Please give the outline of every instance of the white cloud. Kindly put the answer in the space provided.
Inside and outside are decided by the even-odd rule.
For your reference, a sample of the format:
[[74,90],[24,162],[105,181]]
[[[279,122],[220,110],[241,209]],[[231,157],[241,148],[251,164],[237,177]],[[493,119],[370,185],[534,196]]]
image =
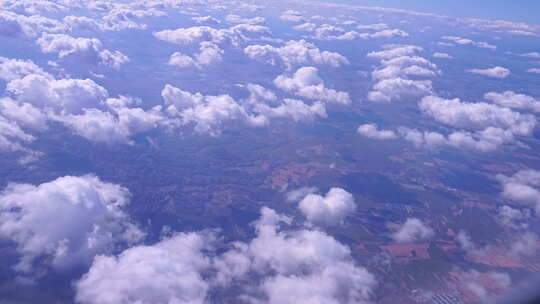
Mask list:
[[313,67],[302,67],[295,72],[291,78],[285,75],[280,75],[274,80],[274,84],[279,88],[287,92],[289,92],[298,96],[310,99],[345,105],[350,104],[351,101],[348,93],[326,88],[323,80],[319,77],[317,68]]
[[232,14],[228,14],[225,18],[226,21],[230,23],[245,24],[262,24],[266,22],[265,18],[261,17],[245,18],[238,15]]
[[[311,230],[297,230],[285,229],[285,225],[290,224],[290,218],[280,215],[268,208],[263,208],[261,218],[255,223],[256,237],[248,243],[236,243],[235,248],[223,255],[216,263],[218,270],[218,280],[224,284],[244,278],[251,273],[258,274],[259,282],[255,287],[258,292],[251,296],[245,296],[250,302],[274,304],[295,303],[367,303],[376,284],[375,277],[365,269],[354,264],[350,254],[350,249],[323,232]],[[246,291],[254,291],[253,287],[247,287]]]
[[216,136],[220,134],[222,126],[225,122],[236,120],[246,123],[253,126],[264,125],[267,121],[262,117],[258,117],[250,115],[243,106],[228,95],[212,96],[204,96],[199,93],[193,94],[167,84],[162,91],[162,96],[167,106],[167,113],[181,118],[181,123],[184,125],[193,123],[195,131],[201,133],[205,133]]
[[394,79],[398,77],[406,77],[410,76],[425,77],[433,77],[438,75],[441,73],[436,65],[424,58],[416,56],[401,56],[390,59],[381,61],[381,68],[377,69],[372,72],[372,78],[375,80]]
[[36,41],[44,53],[54,53],[58,54],[59,58],[71,58],[76,61],[80,61],[96,65],[98,64],[108,66],[117,69],[122,65],[129,61],[128,57],[118,51],[111,51],[103,48],[103,45],[101,41],[95,38],[76,38],[63,34],[45,34]]
[[389,28],[387,24],[381,23],[377,23],[379,24],[360,25],[357,26],[358,29],[372,30],[376,31],[380,31],[385,30]]
[[446,53],[434,52],[436,53],[433,53],[432,57],[442,59],[454,59],[454,57]]
[[427,131],[421,131],[403,127],[398,128],[399,134],[406,140],[411,142],[418,148],[437,149],[444,146],[448,146],[456,148],[473,150],[479,152],[492,152],[504,144],[515,140],[513,133],[509,130],[504,130],[500,128],[490,127],[480,131],[473,132],[473,133],[465,131],[456,131],[451,133],[446,136],[437,132]]
[[422,111],[436,120],[451,126],[473,130],[482,130],[490,127],[508,130],[517,135],[529,135],[533,130],[536,124],[536,120],[533,115],[522,114],[500,106],[482,102],[474,103],[469,103],[463,102],[457,98],[449,100],[434,96],[426,96],[419,103],[419,107]]
[[472,241],[470,236],[466,231],[462,230],[461,229],[455,238],[458,244],[460,245],[461,249],[465,251],[468,255],[477,256],[481,256],[486,254],[488,248],[478,248],[478,246]]
[[326,195],[322,196],[317,194],[309,194],[302,199],[299,203],[299,208],[310,223],[320,225],[334,225],[341,224],[347,216],[354,212],[356,208],[353,195],[340,188],[331,188]]
[[528,69],[527,72],[536,74],[540,74],[540,68],[530,68],[532,69]]
[[520,210],[509,206],[505,205],[500,207],[498,216],[501,223],[506,226],[517,229],[520,228],[528,228],[528,223],[527,225],[526,220],[530,218],[531,214],[529,209]]
[[161,303],[180,303],[203,304],[209,289],[209,283],[203,279],[201,273],[210,267],[210,259],[205,256],[202,251],[206,249],[211,241],[211,237],[200,233],[189,233],[185,234],[179,234],[151,246],[138,246],[127,249],[118,256],[107,256],[101,255],[96,257],[88,273],[75,283],[76,293],[75,299],[78,303],[95,304],[138,303],[142,304]]
[[522,170],[511,176],[506,176],[501,174],[497,175],[497,179],[502,183],[503,190],[502,194],[503,198],[529,205],[536,210],[536,213],[540,213],[540,171],[532,170]]
[[227,29],[217,29],[206,26],[199,26],[187,28],[181,28],[174,30],[166,30],[153,33],[156,38],[172,43],[183,45],[198,43],[205,41],[212,42],[216,44],[228,43],[234,46],[239,46],[240,44],[253,38],[259,38],[270,33],[267,27],[258,25],[240,24]]
[[161,11],[154,8],[135,9],[127,7],[119,7],[107,10],[107,14],[102,17],[103,22],[99,24],[102,30],[112,30],[116,31],[130,29],[138,29],[140,30],[148,28],[145,24],[141,24],[136,21],[136,19],[146,18],[151,17],[157,17],[166,16],[167,14]]
[[498,48],[497,47],[488,43],[484,42],[477,42],[470,39],[460,37],[452,36],[443,36],[442,39],[451,41],[457,44],[462,45],[472,45],[481,48],[486,48],[491,50],[495,50]]
[[[12,121],[1,115],[0,116],[0,151],[15,152],[22,152],[23,156],[18,159],[19,163],[25,163],[30,162],[36,159],[39,155],[39,153],[25,147],[25,144],[29,143],[35,140],[35,137],[25,132],[17,123]],[[5,100],[0,100],[2,103],[6,103],[7,99]],[[3,105],[2,111],[5,111],[5,105]]]
[[427,226],[420,220],[416,218],[408,218],[405,223],[400,226],[396,232],[392,234],[392,238],[397,242],[401,243],[405,243],[425,240],[431,238],[434,234],[433,229]]
[[478,74],[494,78],[502,79],[506,78],[511,75],[511,71],[506,68],[498,66],[496,66],[496,67],[484,69],[470,69],[466,70],[466,72]]
[[52,19],[37,15],[26,16],[3,10],[0,13],[0,36],[15,37],[34,37],[39,35],[44,32],[57,32],[63,30],[63,26],[59,21]]
[[52,266],[60,269],[90,262],[96,254],[111,252],[119,242],[130,243],[140,240],[143,234],[129,219],[122,209],[129,201],[129,191],[121,186],[100,181],[97,177],[88,175],[79,177],[67,176],[36,186],[27,184],[9,184],[0,195],[0,236],[16,243],[21,259],[17,266],[18,271],[31,272],[33,263],[42,257],[48,257]]
[[328,24],[323,24],[315,28],[313,32],[313,38],[320,40],[354,40],[360,37],[358,32],[354,31],[345,31],[342,27],[335,26]]
[[309,32],[313,32],[317,27],[317,25],[313,23],[308,22],[298,25],[294,26],[293,29],[300,31]]
[[474,295],[479,299],[483,301],[485,300],[489,300],[491,296],[494,296],[497,291],[499,292],[508,288],[511,286],[511,281],[510,277],[507,273],[491,271],[486,272],[482,273],[475,270],[469,270],[471,271],[461,273],[462,280],[465,287]]
[[6,119],[10,120],[14,127],[15,126],[19,125],[26,128],[34,130],[43,131],[47,129],[47,116],[44,112],[39,109],[28,103],[21,103],[17,101],[10,98],[2,98],[0,101],[0,112]]
[[358,35],[359,38],[364,39],[372,39],[382,38],[403,37],[409,37],[409,35],[407,32],[397,29],[387,29],[372,33],[362,33]]
[[173,53],[170,58],[168,64],[176,66],[183,68],[188,67],[194,67],[201,68],[204,66],[223,61],[223,57],[224,52],[219,46],[211,42],[206,41],[200,43],[200,51],[192,57],[178,52]]
[[285,46],[281,47],[275,47],[268,45],[251,45],[245,48],[244,51],[250,58],[262,61],[272,65],[283,64],[287,69],[291,69],[294,66],[305,64],[321,64],[329,65],[333,67],[338,67],[349,63],[347,59],[338,53],[326,51],[322,51],[313,44],[303,40],[296,41],[292,40],[287,42]]
[[134,134],[147,131],[157,127],[165,120],[161,112],[161,108],[157,107],[147,111],[140,108],[129,108],[126,104],[111,108],[110,111],[104,111],[97,109],[85,109],[83,113],[74,115],[73,114],[58,116],[54,119],[71,128],[78,135],[92,141],[112,144],[115,143],[125,143],[132,144],[130,137]]
[[211,16],[202,16],[200,17],[192,17],[191,19],[195,21],[196,23],[200,23],[205,24],[203,23],[210,24],[218,24],[222,23],[217,19]]
[[8,82],[16,79],[20,79],[28,75],[32,74],[36,74],[49,77],[53,77],[44,71],[30,60],[26,60],[14,59],[4,57],[0,57],[0,79]]
[[0,113],[23,127],[41,131],[47,128],[49,121],[58,122],[71,129],[78,135],[92,141],[108,143],[132,143],[130,138],[133,134],[146,131],[168,123],[159,106],[147,110],[137,107],[132,107],[139,101],[121,96],[117,98],[108,98],[108,91],[89,79],[63,79],[57,80],[49,76],[31,74],[22,78],[10,81],[7,85],[6,91],[12,94],[15,98],[7,100],[0,107]]
[[[372,33],[360,33],[356,31],[347,31],[340,27],[328,24],[323,24],[313,29],[308,32],[313,32],[313,38],[320,40],[344,40],[367,39],[389,38],[396,37],[407,37],[410,35],[408,33],[398,29],[383,29],[379,31]],[[303,28],[306,29],[311,29],[311,25],[309,28]]]
[[510,254],[514,255],[518,257],[529,256],[534,255],[538,250],[538,245],[537,245],[539,241],[538,237],[535,233],[531,232],[526,232],[520,235],[510,243]]
[[376,102],[387,102],[406,99],[407,98],[418,98],[429,94],[433,92],[432,82],[428,80],[409,79],[410,76],[421,77],[435,77],[441,73],[437,66],[428,60],[414,55],[424,49],[417,46],[407,45],[385,45],[385,50],[381,51],[368,53],[367,57],[379,59],[381,66],[376,69],[372,72],[372,79],[376,81],[368,95],[368,100]]
[[315,102],[311,105],[309,105],[300,100],[294,99],[287,99],[286,97],[280,105],[272,107],[262,103],[256,104],[254,108],[255,111],[268,118],[289,118],[296,122],[301,121],[313,121],[316,117],[327,118],[326,108],[325,104],[319,101]]
[[183,54],[179,52],[174,52],[170,57],[168,64],[182,68],[189,67],[197,67],[198,63],[190,56]]
[[358,127],[357,132],[363,136],[369,138],[383,140],[391,139],[395,139],[398,137],[397,136],[394,131],[390,130],[379,130],[377,125],[375,124],[363,124]]
[[286,200],[289,202],[298,202],[300,201],[308,195],[311,194],[318,192],[318,189],[315,187],[300,187],[302,188],[295,189],[290,191],[286,193]]
[[540,53],[538,52],[528,52],[530,53],[514,54],[515,55],[523,57],[538,59],[540,59]]
[[394,78],[392,79],[385,79],[378,82],[373,86],[373,91],[368,92],[368,100],[378,102],[388,102],[396,100],[402,100],[406,98],[417,98],[429,94],[433,91],[432,82],[429,80],[413,80],[401,78]]
[[108,97],[108,93],[105,89],[89,79],[84,80],[78,79],[62,79],[58,80],[35,74],[30,74],[21,79],[14,80],[8,83],[6,90],[16,96],[17,100],[30,103],[39,108],[48,107],[53,109],[58,112],[67,113],[79,113],[86,108],[95,108]]
[[534,98],[530,96],[516,93],[512,91],[505,91],[501,93],[491,92],[484,94],[484,98],[504,107],[519,109],[531,110],[535,112],[540,112],[540,100]]
[[294,22],[300,22],[304,20],[304,18],[301,13],[301,12],[293,10],[286,10],[288,11],[284,11],[280,16],[280,19],[285,21]]
[[50,1],[44,0],[37,1],[33,0],[20,0],[16,1],[3,1],[0,5],[2,9],[14,12],[21,14],[32,15],[40,15],[48,13],[59,13],[66,12],[74,3],[69,4],[65,1],[58,1],[58,3]]
[[372,52],[368,53],[367,58],[374,58],[382,60],[386,60],[391,59],[397,57],[406,56],[410,56],[422,51],[424,51],[422,47],[411,45],[385,45],[383,51]]
[[[215,287],[227,291],[233,286],[238,298],[249,303],[281,304],[286,303],[329,303],[333,304],[368,303],[373,289],[377,283],[373,275],[363,268],[355,265],[350,249],[322,231],[304,229],[298,230],[290,228],[291,219],[265,207],[261,209],[261,218],[254,223],[256,237],[245,242],[236,242],[230,245],[230,250],[218,254],[213,246],[218,238],[208,232],[177,234],[150,246],[136,246],[128,249],[117,256],[97,255],[90,270],[75,284],[77,301],[84,304],[101,303],[205,303]],[[242,282],[239,290],[235,282]],[[215,274],[212,279],[208,274]]]

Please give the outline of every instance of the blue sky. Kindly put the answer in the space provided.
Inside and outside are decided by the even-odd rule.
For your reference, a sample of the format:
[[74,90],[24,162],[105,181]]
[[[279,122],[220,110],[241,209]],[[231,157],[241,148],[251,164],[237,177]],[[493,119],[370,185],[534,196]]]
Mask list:
[[456,17],[472,17],[494,19],[504,19],[514,21],[520,21],[539,24],[540,16],[540,1],[534,0],[509,1],[503,0],[476,0],[472,1],[468,0],[435,1],[423,0],[409,0],[405,1],[401,0],[324,0],[328,2],[333,2],[353,4],[375,6],[390,7],[438,13]]

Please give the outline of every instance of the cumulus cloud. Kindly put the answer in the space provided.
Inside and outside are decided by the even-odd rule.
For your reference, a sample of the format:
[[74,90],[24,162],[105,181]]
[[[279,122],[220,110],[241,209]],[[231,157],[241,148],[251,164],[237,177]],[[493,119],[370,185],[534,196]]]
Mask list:
[[203,250],[207,249],[211,240],[210,236],[200,233],[178,234],[151,246],[138,246],[127,249],[118,256],[112,256],[100,255],[96,257],[88,273],[75,283],[76,293],[75,299],[78,303],[93,304],[139,303],[143,304],[158,303],[204,303],[209,289],[209,283],[202,277],[201,273],[210,267],[210,259],[203,254]]
[[134,134],[147,131],[157,127],[166,120],[161,112],[161,107],[158,106],[146,111],[141,108],[133,107],[128,107],[128,105],[135,103],[129,99],[121,96],[119,99],[108,99],[107,103],[110,108],[106,111],[95,109],[86,109],[80,114],[72,114],[56,116],[55,120],[60,122],[69,127],[77,134],[89,140],[97,142],[102,142],[111,144],[116,143],[132,143],[130,137]]
[[377,23],[379,24],[360,25],[357,26],[358,29],[370,30],[379,31],[385,30],[389,28],[387,24],[381,23]]
[[396,29],[387,29],[372,33],[362,33],[358,35],[359,38],[364,39],[372,39],[382,38],[403,37],[409,37],[408,33],[402,30]]
[[518,136],[529,136],[536,126],[536,118],[529,114],[523,114],[495,104],[490,104],[483,102],[471,103],[463,102],[458,99],[446,99],[435,96],[426,96],[419,103],[419,108],[426,114],[438,121],[458,129],[446,135],[430,131],[420,131],[403,127],[398,129],[400,136],[413,143],[418,147],[425,147],[433,149],[443,146],[450,146],[458,148],[464,148],[481,152],[492,152],[502,145],[515,142]]
[[516,238],[510,243],[510,254],[519,257],[529,256],[533,255],[537,252],[538,248],[538,240],[539,242],[538,236],[534,233],[530,231],[520,235]]
[[198,17],[192,17],[191,19],[195,21],[196,23],[200,23],[205,24],[203,23],[210,24],[218,24],[222,23],[217,19],[211,16],[200,16]]
[[433,53],[432,57],[442,59],[454,59],[454,57],[446,53],[434,52],[436,53]]
[[397,242],[402,243],[406,243],[425,240],[430,239],[434,234],[433,229],[427,226],[420,220],[416,218],[408,218],[405,223],[402,224],[395,233],[392,234],[392,238]]
[[265,18],[261,17],[246,18],[235,14],[230,14],[225,17],[226,21],[230,23],[245,24],[262,24],[266,22]]
[[290,224],[290,218],[278,214],[271,209],[265,207],[261,211],[261,218],[255,223],[256,237],[248,243],[235,243],[235,248],[224,254],[220,260],[216,262],[218,270],[218,280],[224,284],[243,279],[251,273],[258,274],[259,279],[255,287],[259,295],[249,296],[250,301],[270,304],[295,303],[367,303],[376,284],[375,277],[365,269],[355,265],[351,257],[350,249],[323,232],[312,230],[298,230],[286,229],[286,225]]
[[482,102],[474,103],[469,103],[463,102],[457,98],[449,100],[434,96],[426,96],[419,103],[419,107],[422,111],[436,120],[451,126],[473,130],[482,130],[489,127],[505,129],[510,131],[514,134],[521,135],[527,135],[531,133],[536,124],[536,120],[533,115],[522,114],[500,106]]
[[266,123],[263,117],[257,117],[249,114],[244,107],[228,95],[212,96],[205,96],[199,93],[194,94],[180,89],[167,84],[162,91],[162,96],[165,101],[167,108],[167,112],[174,116],[180,117],[182,125],[193,124],[196,132],[205,133],[216,136],[221,133],[221,127],[225,122],[236,120],[252,125],[261,125]]
[[[47,122],[48,116],[41,110],[28,103],[21,103],[10,98],[2,98],[0,101],[0,113],[6,121],[10,121],[13,127],[19,126],[23,128],[38,131],[45,131],[48,127]],[[9,130],[11,128],[5,128],[4,132]],[[20,139],[25,139],[19,136]]]
[[310,223],[321,225],[336,225],[342,223],[346,217],[352,213],[356,208],[353,195],[340,188],[331,188],[325,196],[312,193],[304,197],[299,203],[299,208]]
[[[36,159],[40,154],[26,147],[25,145],[35,140],[35,137],[25,131],[15,122],[0,114],[0,151],[9,152],[20,152],[24,155],[18,159],[19,163],[27,163]],[[5,111],[5,103],[9,100],[5,99],[0,101],[2,102],[3,112]]]
[[488,300],[492,296],[499,292],[508,288],[511,286],[511,281],[510,277],[507,273],[492,271],[482,273],[476,270],[469,270],[471,271],[461,273],[462,281],[466,288],[480,300]]
[[288,70],[295,66],[306,64],[313,64],[328,65],[334,67],[338,67],[349,63],[347,59],[338,53],[326,51],[322,51],[313,44],[303,40],[296,41],[292,40],[287,42],[285,46],[281,47],[275,47],[268,45],[251,45],[245,48],[244,51],[250,58],[265,62],[272,65],[283,64]]
[[172,54],[169,60],[169,64],[180,67],[195,67],[200,68],[207,65],[222,61],[224,52],[219,46],[211,42],[200,42],[200,52],[196,54],[193,58],[187,55],[177,52]]
[[280,19],[285,21],[294,22],[300,22],[304,20],[304,17],[303,17],[301,12],[293,10],[286,10],[288,11],[284,11],[280,16]]
[[286,193],[286,200],[289,202],[298,202],[307,196],[307,195],[312,194],[318,192],[318,189],[315,187],[300,187],[302,188],[295,189],[290,191]]
[[[227,251],[218,254],[213,245],[217,239],[213,234],[202,232],[176,234],[153,245],[132,247],[116,256],[98,255],[89,271],[75,284],[77,301],[84,304],[101,303],[206,303],[207,298],[216,288],[227,291],[232,287],[239,298],[250,303],[334,303],[338,304],[355,303],[368,303],[373,289],[377,283],[373,275],[364,268],[355,265],[350,249],[322,231],[302,229],[298,230],[289,227],[291,219],[266,207],[261,209],[261,218],[254,223],[255,235],[250,241],[233,243]],[[235,282],[243,282],[239,289]]]
[[506,176],[501,174],[497,175],[497,178],[504,188],[502,194],[503,198],[529,205],[536,210],[536,213],[540,213],[540,172],[535,170],[522,170],[511,176]]
[[433,90],[432,84],[431,80],[408,79],[412,76],[416,78],[421,77],[435,77],[441,73],[437,66],[428,60],[422,57],[416,56],[416,53],[422,51],[420,47],[408,45],[386,45],[382,51],[368,53],[367,57],[372,58],[379,59],[381,66],[376,69],[372,72],[372,79],[376,81],[368,95],[368,100],[376,102],[387,102],[409,98],[418,98],[430,94]]
[[293,29],[300,31],[309,32],[313,32],[317,27],[317,25],[313,23],[309,22],[305,22],[307,23],[300,24],[293,27]]
[[368,100],[376,102],[388,102],[396,100],[402,100],[406,98],[417,98],[429,94],[433,91],[432,82],[429,80],[413,80],[401,78],[394,78],[392,79],[385,79],[378,82],[373,86],[373,91],[368,92]]
[[313,38],[320,40],[353,40],[358,39],[360,34],[355,31],[347,31],[340,27],[328,24],[323,24],[314,29],[313,34]]
[[169,60],[169,64],[181,67],[199,67],[222,61],[225,52],[224,48],[231,46],[236,47],[253,39],[257,39],[266,36],[270,34],[269,29],[265,26],[249,24],[239,24],[227,29],[218,29],[207,26],[198,26],[187,28],[181,28],[174,30],[167,30],[155,32],[154,36],[161,40],[181,45],[199,44],[199,53],[192,56],[177,52],[173,53]]
[[470,39],[460,37],[452,36],[443,36],[442,39],[451,41],[456,44],[463,45],[470,45],[475,46],[480,48],[484,48],[492,50],[496,50],[498,48],[497,47],[488,43],[484,42],[477,42]]
[[58,112],[71,113],[79,113],[85,108],[95,108],[102,101],[108,97],[108,93],[105,89],[89,79],[62,79],[58,80],[36,74],[30,74],[21,79],[17,79],[12,81],[7,84],[6,90],[10,93],[16,96],[17,100],[30,103],[38,107],[49,107]]
[[367,137],[380,140],[394,138],[402,138],[412,143],[418,148],[436,150],[442,147],[449,147],[472,150],[479,152],[491,152],[497,149],[502,145],[516,141],[516,136],[530,135],[536,125],[536,119],[532,115],[516,112],[504,107],[486,103],[469,103],[463,102],[458,99],[446,99],[435,96],[426,96],[419,103],[420,110],[436,120],[457,129],[446,135],[433,131],[422,131],[405,127],[398,127],[396,132],[391,130],[378,130],[376,125],[361,125],[357,132]]
[[500,206],[498,215],[500,222],[505,226],[517,229],[520,228],[524,228],[524,229],[528,228],[528,224],[525,222],[531,217],[529,209],[520,210],[507,205],[505,205],[501,207]]
[[371,33],[360,33],[356,31],[347,31],[341,27],[328,24],[323,24],[319,26],[314,28],[305,26],[300,29],[307,30],[313,33],[313,38],[320,40],[345,40],[368,39],[388,38],[397,37],[407,37],[410,35],[406,32],[398,29],[382,29],[379,31]]
[[363,124],[358,127],[357,132],[363,136],[369,138],[382,140],[393,139],[397,138],[397,136],[394,131],[390,130],[379,130],[377,125],[375,124]]
[[290,77],[283,75],[278,76],[274,81],[276,87],[300,97],[316,100],[345,105],[350,104],[351,101],[348,93],[326,88],[323,80],[319,77],[317,68],[313,67],[303,67],[299,69]]
[[53,77],[30,60],[24,60],[2,57],[0,57],[0,80],[3,80],[7,82],[17,79],[20,79],[28,75],[33,74],[41,75],[49,78]]
[[289,118],[296,122],[303,121],[312,121],[316,118],[326,118],[327,116],[326,107],[324,103],[317,101],[310,105],[303,102],[303,101],[295,99],[287,99],[286,97],[280,105],[272,107],[262,103],[257,104],[254,106],[254,110],[267,118]]
[[267,27],[259,25],[240,24],[227,29],[217,29],[207,26],[199,26],[187,28],[181,28],[174,30],[166,30],[153,33],[155,37],[161,40],[181,45],[186,45],[208,41],[218,45],[226,43],[236,46],[239,46],[240,44],[253,38],[259,38],[269,34],[270,32]]
[[111,51],[103,48],[103,44],[99,39],[93,38],[76,38],[63,34],[45,34],[36,41],[38,45],[44,53],[54,53],[58,54],[59,58],[71,58],[74,60],[96,65],[98,64],[108,66],[117,69],[122,65],[129,61],[128,57],[118,51]]
[[518,109],[531,110],[535,112],[540,112],[540,100],[528,95],[520,94],[516,93],[512,91],[506,91],[501,93],[491,92],[484,94],[484,98],[493,102],[501,106]]
[[371,52],[366,56],[369,58],[375,58],[381,60],[386,60],[398,57],[415,55],[418,52],[424,51],[422,47],[411,45],[386,45],[382,51]]
[[[130,138],[133,134],[146,131],[167,123],[160,106],[145,110],[137,106],[140,101],[122,96],[118,98],[109,98],[108,91],[89,79],[56,79],[47,74],[30,74],[20,78],[12,80],[6,85],[6,91],[14,96],[0,105],[0,113],[6,118],[22,127],[40,131],[47,129],[48,123],[52,121],[58,122],[71,129],[76,134],[92,141],[108,143],[132,143]],[[24,74],[20,68],[20,77]]]
[[59,269],[89,263],[96,254],[112,252],[118,243],[132,243],[138,241],[143,237],[143,233],[132,223],[123,209],[129,202],[129,191],[121,186],[100,181],[96,176],[87,175],[78,177],[66,176],[37,186],[26,184],[9,184],[0,194],[0,236],[16,243],[21,259],[15,269],[24,272],[31,272],[33,263],[43,256],[49,258],[52,266]]
[[118,7],[108,11],[106,15],[102,18],[105,24],[102,26],[106,29],[111,30],[138,29],[146,29],[147,26],[138,22],[137,19],[152,17],[159,17],[166,16],[166,13],[157,9],[153,8],[136,9],[128,7]]
[[507,78],[511,73],[511,71],[506,68],[498,66],[496,66],[496,67],[484,69],[470,69],[466,70],[466,72],[478,74],[489,77],[501,79]]
[[24,15],[18,14],[4,10],[0,11],[0,36],[15,37],[34,37],[46,32],[58,32],[64,30],[62,23],[56,20],[37,15],[26,16]]
[[494,151],[502,145],[514,141],[515,137],[511,131],[493,127],[489,127],[483,130],[473,132],[463,131],[455,131],[447,135],[431,131],[421,131],[414,129],[403,127],[397,128],[400,136],[414,144],[417,148],[438,149],[444,146],[471,150],[479,152],[490,152]]
[[[165,102],[166,112],[174,118],[179,118],[179,125],[193,125],[196,132],[218,136],[226,123],[231,122],[239,122],[252,127],[258,127],[268,125],[272,119],[277,118],[291,119],[296,122],[303,121],[311,121],[318,117],[327,117],[325,102],[317,101],[309,104],[297,99],[288,99],[278,100],[274,93],[259,85],[249,84],[246,87],[250,93],[247,99],[237,101],[228,95],[212,96],[206,96],[199,93],[191,93],[167,84],[162,91],[162,96]],[[172,120],[172,124],[177,123]]]

